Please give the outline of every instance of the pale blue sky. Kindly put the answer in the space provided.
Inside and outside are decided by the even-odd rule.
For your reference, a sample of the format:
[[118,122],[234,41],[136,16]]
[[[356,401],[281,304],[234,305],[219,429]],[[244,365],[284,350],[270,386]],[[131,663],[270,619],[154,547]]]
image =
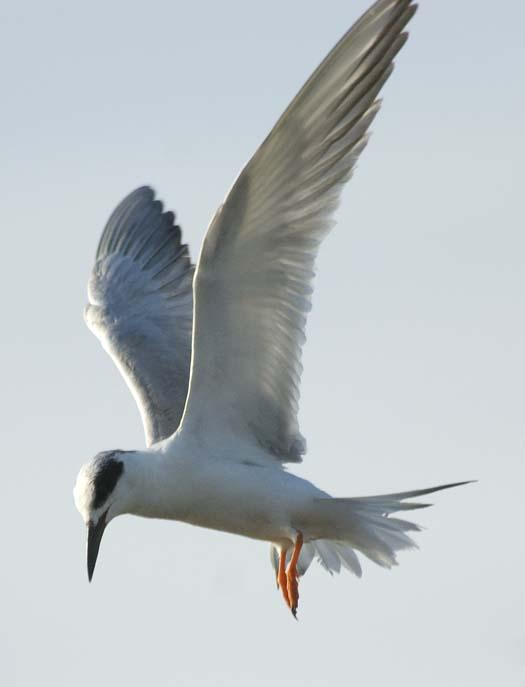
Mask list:
[[98,685],[211,687],[215,685],[308,687],[327,683],[413,687],[518,686],[525,684],[523,497],[525,441],[525,305],[523,196],[524,110],[523,4],[515,0],[499,6],[484,0],[423,0],[374,126],[374,136],[344,197],[336,228],[322,248],[304,358],[301,423],[310,451],[298,471],[336,495],[365,495],[478,477],[479,484],[435,496],[436,507],[417,515],[427,530],[418,536],[421,551],[400,555],[400,567],[388,573],[366,562],[362,581],[345,574],[332,579],[315,565],[303,580],[299,623],[294,623],[275,588],[265,544],[176,524],[121,517],[107,531],[92,586],[86,582],[84,526],[73,505],[72,489],[79,466],[102,448],[139,448],[144,441],[137,409],[118,373],[82,321],[85,287],[99,235],[110,211],[123,195],[142,183],[152,184],[168,207],[175,210],[195,257],[208,220],[240,169],[315,66],[369,3],[365,0],[281,3],[201,2],[40,2],[28,0],[0,7],[2,104],[0,118],[3,255],[2,528],[0,675],[1,684],[91,687]]

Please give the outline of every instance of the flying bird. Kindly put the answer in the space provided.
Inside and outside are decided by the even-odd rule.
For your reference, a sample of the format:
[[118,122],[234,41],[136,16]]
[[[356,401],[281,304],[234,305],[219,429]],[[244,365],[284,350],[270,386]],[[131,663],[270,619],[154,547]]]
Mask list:
[[284,469],[284,464],[301,462],[307,446],[298,426],[299,384],[307,314],[310,309],[315,259],[320,243],[331,228],[340,195],[366,145],[369,128],[381,105],[377,95],[393,70],[393,59],[408,38],[404,29],[417,8],[410,0],[378,0],[352,27],[317,68],[242,171],[209,225],[196,266],[192,263],[173,212],[166,212],[150,187],[141,187],[129,194],[114,211],[104,228],[89,281],[85,320],[122,373],[138,405],[144,427],[147,449],[103,451],[81,468],[74,490],[75,503],[88,529],[87,558],[88,578],[92,578],[103,532],[111,520],[121,514],[176,520],[269,542],[276,580],[288,609],[297,616],[299,579],[316,556],[329,572],[346,568],[360,577],[361,565],[356,551],[387,569],[396,564],[396,552],[416,545],[410,535],[419,526],[391,514],[430,505],[406,500],[463,483],[372,497],[334,498],[320,488]]

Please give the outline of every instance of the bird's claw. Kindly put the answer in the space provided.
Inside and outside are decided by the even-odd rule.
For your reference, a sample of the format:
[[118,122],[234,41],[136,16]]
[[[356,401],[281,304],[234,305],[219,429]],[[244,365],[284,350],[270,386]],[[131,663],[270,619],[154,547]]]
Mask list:
[[299,577],[297,569],[297,565],[303,541],[302,533],[298,533],[290,563],[286,569],[286,551],[281,549],[277,577],[278,587],[280,587],[285,601],[295,619],[297,620],[297,612],[299,597],[298,585],[299,581]]

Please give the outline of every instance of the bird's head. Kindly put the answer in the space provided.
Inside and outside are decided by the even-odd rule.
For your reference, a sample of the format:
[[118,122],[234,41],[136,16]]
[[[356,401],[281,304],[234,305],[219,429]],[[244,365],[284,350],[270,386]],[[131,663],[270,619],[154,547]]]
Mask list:
[[129,487],[126,483],[126,474],[125,457],[128,452],[117,450],[100,453],[82,467],[78,475],[74,490],[74,498],[76,506],[88,528],[87,559],[88,576],[91,581],[95,566],[102,536],[107,525],[114,517],[127,511],[127,504],[129,493]]

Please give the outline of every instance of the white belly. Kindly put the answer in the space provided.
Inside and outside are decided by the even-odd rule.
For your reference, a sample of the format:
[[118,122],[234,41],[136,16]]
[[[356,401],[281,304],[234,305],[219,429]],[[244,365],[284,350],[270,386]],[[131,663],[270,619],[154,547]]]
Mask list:
[[273,542],[295,540],[297,523],[302,521],[313,498],[324,494],[308,482],[286,472],[277,467],[262,467],[222,461],[211,461],[207,464],[195,466],[191,480],[187,483],[184,498],[184,506],[177,518],[191,524]]

